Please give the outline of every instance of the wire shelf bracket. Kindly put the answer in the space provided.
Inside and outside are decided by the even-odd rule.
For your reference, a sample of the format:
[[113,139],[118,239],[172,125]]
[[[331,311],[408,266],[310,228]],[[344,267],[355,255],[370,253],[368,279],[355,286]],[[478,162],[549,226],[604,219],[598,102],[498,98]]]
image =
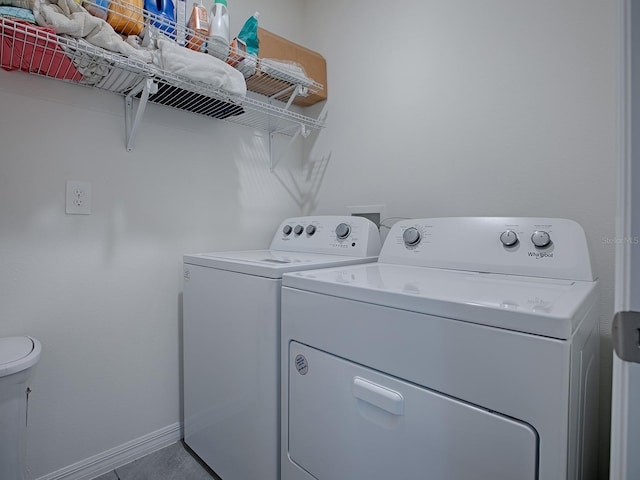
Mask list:
[[[133,143],[136,137],[138,128],[142,119],[150,94],[155,94],[158,90],[158,85],[154,82],[152,78],[148,78],[140,83],[127,94],[125,98],[125,117],[126,139],[126,150],[130,153],[133,149]],[[134,117],[133,98],[141,92],[141,95]]]

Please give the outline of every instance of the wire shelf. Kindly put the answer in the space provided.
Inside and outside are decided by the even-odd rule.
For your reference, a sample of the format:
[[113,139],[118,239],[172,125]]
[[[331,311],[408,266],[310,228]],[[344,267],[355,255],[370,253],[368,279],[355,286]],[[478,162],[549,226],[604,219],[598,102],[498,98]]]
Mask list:
[[[205,83],[195,81],[134,57],[130,57],[95,46],[84,39],[57,34],[53,29],[6,17],[0,17],[0,66],[6,70],[20,70],[33,74],[110,91],[127,97],[129,106],[132,97],[205,116],[224,120],[265,131],[293,136],[301,132],[306,135],[310,130],[324,128],[324,122],[298,113],[289,108],[296,96],[303,96],[319,92],[324,87],[310,78],[301,78],[273,65],[263,65],[261,60],[230,47],[226,55],[236,62],[235,66],[246,78],[249,94],[245,96],[234,95]],[[85,0],[82,5],[94,15],[104,19],[121,35],[148,35],[153,29],[153,34],[160,32],[176,42],[186,44],[195,41],[205,49],[207,40],[202,34],[121,0],[111,0],[107,10],[93,0]]]

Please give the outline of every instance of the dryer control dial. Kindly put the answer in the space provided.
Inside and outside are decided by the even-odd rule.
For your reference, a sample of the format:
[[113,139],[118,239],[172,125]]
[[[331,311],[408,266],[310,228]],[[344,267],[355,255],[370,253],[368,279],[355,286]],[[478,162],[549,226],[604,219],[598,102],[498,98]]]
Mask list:
[[405,230],[403,234],[403,240],[406,246],[414,246],[420,243],[421,238],[421,234],[418,229],[414,227],[410,227]]
[[292,231],[292,227],[289,225],[285,225],[282,230],[284,235],[286,236],[290,235]]
[[351,232],[351,228],[348,224],[344,223],[340,223],[336,228],[335,232],[338,239],[345,239],[349,236]]
[[303,233],[304,229],[305,228],[301,225],[296,225],[296,228],[295,226],[294,230],[295,235],[300,235]]
[[518,242],[518,238],[517,233],[511,230],[505,230],[500,236],[500,240],[505,247],[511,247],[515,246]]
[[539,248],[543,248],[549,246],[551,242],[550,236],[548,232],[540,230],[536,230],[531,236],[531,240],[534,245]]

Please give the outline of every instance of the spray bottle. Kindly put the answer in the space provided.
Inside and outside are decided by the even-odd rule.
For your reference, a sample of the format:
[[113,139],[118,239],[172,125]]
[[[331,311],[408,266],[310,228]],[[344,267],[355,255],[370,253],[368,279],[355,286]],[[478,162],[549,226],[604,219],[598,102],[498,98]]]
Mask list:
[[209,17],[210,26],[209,30],[208,45],[207,49],[208,53],[222,60],[226,60],[229,55],[230,48],[229,18],[226,0],[216,0],[211,10]]

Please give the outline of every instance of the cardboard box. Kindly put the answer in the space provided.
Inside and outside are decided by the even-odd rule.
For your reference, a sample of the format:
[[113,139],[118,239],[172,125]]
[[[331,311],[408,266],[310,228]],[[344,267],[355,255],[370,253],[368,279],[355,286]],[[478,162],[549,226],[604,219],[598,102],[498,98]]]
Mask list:
[[[327,99],[327,85],[326,60],[318,53],[290,41],[280,36],[270,32],[262,28],[258,28],[259,46],[259,57],[279,60],[296,62],[303,67],[308,77],[323,85],[323,89],[317,93],[310,93],[307,97],[298,96],[292,103],[302,106],[309,106]],[[267,95],[272,95],[282,88],[282,82],[277,80],[265,82],[264,74],[258,74],[253,77],[262,77],[254,79],[263,91],[258,91],[251,88],[252,79],[248,79],[247,83],[248,89]],[[264,89],[268,90],[272,88],[277,89],[270,93]],[[271,85],[269,88],[264,85]]]

